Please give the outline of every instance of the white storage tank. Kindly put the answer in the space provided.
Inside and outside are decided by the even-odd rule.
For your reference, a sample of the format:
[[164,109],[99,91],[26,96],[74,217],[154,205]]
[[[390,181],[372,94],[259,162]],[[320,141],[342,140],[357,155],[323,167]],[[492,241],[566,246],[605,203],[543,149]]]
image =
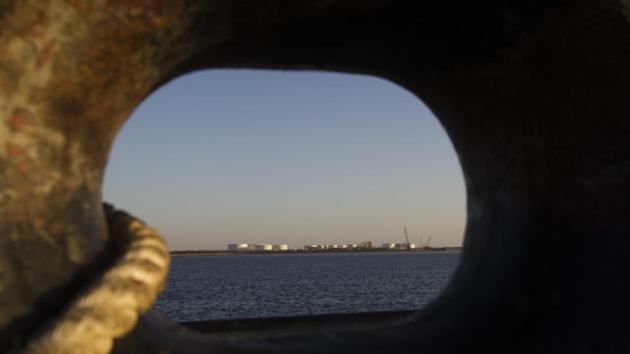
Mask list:
[[256,250],[254,251],[271,251],[273,250],[273,246],[270,244],[256,244],[254,249]]
[[245,251],[249,249],[249,245],[246,243],[238,243],[236,244],[228,244],[227,248],[229,252],[230,251]]
[[288,249],[288,245],[286,244],[281,244],[277,245],[273,245],[273,250],[276,251],[287,251]]

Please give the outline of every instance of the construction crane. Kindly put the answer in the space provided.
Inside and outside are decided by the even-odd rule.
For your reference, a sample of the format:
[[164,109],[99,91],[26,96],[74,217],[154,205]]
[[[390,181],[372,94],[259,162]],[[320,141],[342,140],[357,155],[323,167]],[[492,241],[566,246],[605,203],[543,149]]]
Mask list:
[[428,249],[429,247],[429,243],[431,239],[431,236],[429,236],[423,248]]
[[405,248],[406,250],[410,250],[411,248],[410,242],[408,236],[406,225],[404,227],[405,243],[404,242]]

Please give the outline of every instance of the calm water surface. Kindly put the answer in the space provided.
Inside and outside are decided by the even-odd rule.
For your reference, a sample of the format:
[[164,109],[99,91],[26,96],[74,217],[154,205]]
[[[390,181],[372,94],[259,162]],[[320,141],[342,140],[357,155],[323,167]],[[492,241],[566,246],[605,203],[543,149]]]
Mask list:
[[379,253],[291,254],[276,254],[213,256],[185,256],[173,257],[167,287],[158,298],[157,308],[176,321],[258,317],[415,309],[426,304],[442,290],[455,267],[459,256],[459,252],[418,252],[414,253],[384,252]]

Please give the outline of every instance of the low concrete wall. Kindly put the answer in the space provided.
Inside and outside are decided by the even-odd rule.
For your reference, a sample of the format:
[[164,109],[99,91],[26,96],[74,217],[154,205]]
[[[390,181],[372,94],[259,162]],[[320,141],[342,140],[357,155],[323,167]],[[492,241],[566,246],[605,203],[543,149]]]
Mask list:
[[348,313],[334,314],[260,318],[196,321],[179,323],[187,328],[198,332],[209,333],[227,339],[264,338],[311,332],[324,329],[329,330],[361,329],[380,326],[403,320],[415,312],[413,311],[388,311],[386,312]]

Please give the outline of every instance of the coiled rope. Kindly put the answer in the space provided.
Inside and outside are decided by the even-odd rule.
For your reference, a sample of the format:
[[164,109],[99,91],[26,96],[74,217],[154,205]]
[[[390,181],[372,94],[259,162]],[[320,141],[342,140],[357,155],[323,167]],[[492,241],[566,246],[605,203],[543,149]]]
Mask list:
[[26,345],[23,353],[32,354],[105,354],[111,351],[114,339],[131,331],[137,322],[139,314],[150,308],[165,283],[169,262],[169,252],[164,242],[157,232],[147,226],[141,221],[120,210],[110,213],[110,234],[116,245],[121,251],[121,255],[110,268],[105,271],[101,278],[76,297],[62,313],[38,332]]

